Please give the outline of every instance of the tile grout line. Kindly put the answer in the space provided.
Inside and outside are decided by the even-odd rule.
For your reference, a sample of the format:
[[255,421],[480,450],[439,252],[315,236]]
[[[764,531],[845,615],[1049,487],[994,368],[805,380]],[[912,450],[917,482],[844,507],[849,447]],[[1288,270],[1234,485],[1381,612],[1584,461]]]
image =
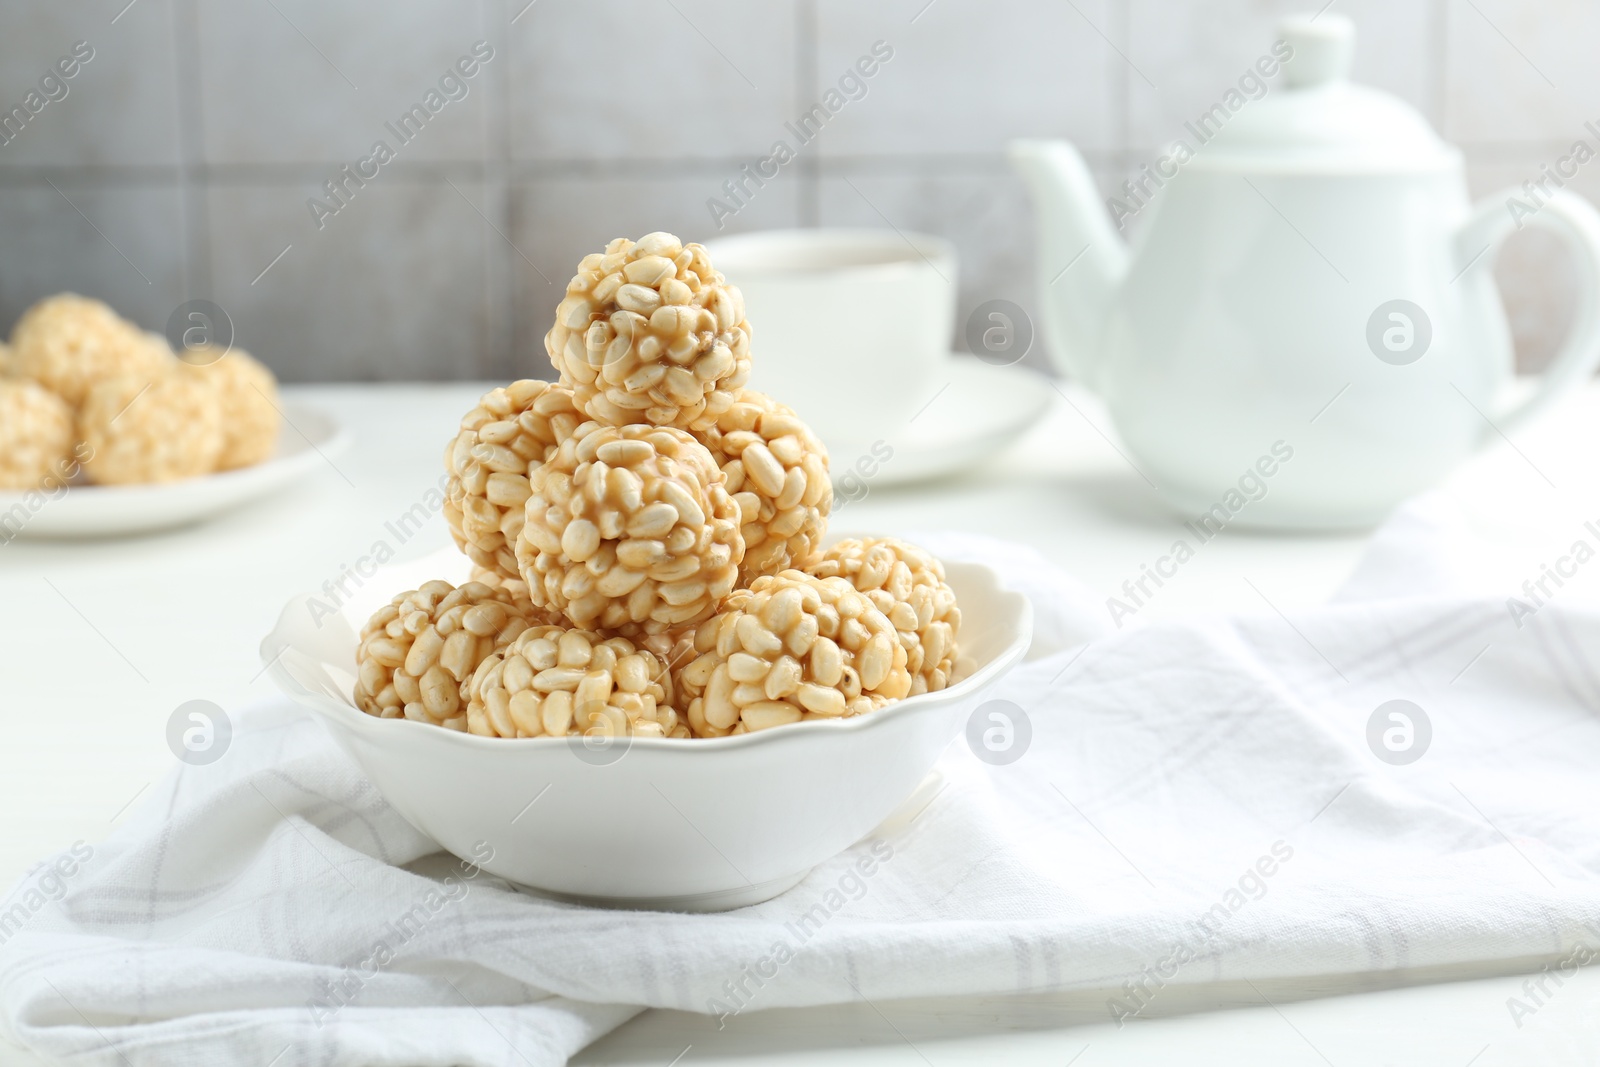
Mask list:
[[1433,67],[1430,79],[1431,105],[1430,109],[1435,128],[1441,137],[1446,137],[1446,127],[1449,117],[1448,88],[1449,68],[1449,0],[1433,0],[1432,20],[1433,24],[1433,39],[1429,57]]
[[[181,299],[211,295],[219,266],[213,256],[237,224],[230,211],[212,215],[213,195],[233,185],[252,198],[295,183],[325,165],[316,161],[273,165],[209,163],[204,115],[221,116],[202,96],[204,52],[214,51],[200,0],[168,0],[160,6],[176,69],[171,73],[176,141],[173,166],[70,168],[77,181],[62,188],[157,189],[168,208],[177,201]],[[668,160],[559,158],[518,160],[515,151],[533,147],[515,137],[516,72],[537,56],[537,37],[514,34],[505,22],[511,12],[525,10],[523,0],[479,0],[484,35],[503,44],[504,57],[488,87],[477,158],[398,164],[392,173],[396,184],[428,188],[468,172],[484,182],[479,203],[505,234],[523,220],[538,228],[546,207],[523,194],[590,176],[635,176],[640,168],[662,163],[653,185],[663,186],[689,176],[722,175],[728,157]],[[784,214],[803,227],[820,225],[822,178],[858,174],[956,177],[1008,173],[1003,154],[996,151],[801,157],[795,201]],[[502,376],[537,351],[537,342],[524,354],[517,307],[525,271],[509,243],[490,240],[483,251],[482,327],[456,356],[478,376]],[[1107,123],[1106,149],[1086,152],[1094,171],[1123,170],[1136,162],[1132,116],[1132,69],[1115,63],[1103,85],[1109,97],[1095,118]],[[784,23],[791,25],[792,92],[797,109],[811,103],[822,81],[821,17],[837,18],[838,10],[820,11],[820,0],[794,0]],[[1452,111],[1449,31],[1454,20],[1447,0],[1429,0],[1425,17],[1434,37],[1422,55],[1427,111],[1442,130]],[[1502,141],[1463,146],[1479,166],[1544,159],[1544,141]],[[1133,0],[1108,0],[1105,26],[1116,46],[1133,53]],[[0,188],[42,188],[61,167],[0,167]],[[520,21],[534,22],[535,9]]]
[[[180,187],[186,179],[201,187],[236,185],[297,186],[319,179],[345,161],[331,160],[273,165],[256,163],[137,166],[117,166],[30,164],[0,167],[0,188],[47,188],[53,181],[65,189],[119,189]],[[643,168],[664,178],[722,176],[750,158],[741,156],[666,159],[623,157],[603,159],[506,160],[497,164],[481,154],[478,158],[391,164],[385,172],[398,184],[434,183],[448,176],[471,181],[491,179],[498,173],[511,186],[577,178],[637,178]],[[899,153],[880,155],[842,155],[830,157],[828,166],[842,173],[901,176],[950,175],[1010,172],[1003,152]],[[1538,163],[1565,144],[1559,141],[1469,142],[1460,144],[1470,166]],[[1105,149],[1083,148],[1083,154],[1092,167],[1119,168],[1138,155],[1136,146]]]
[[[178,10],[181,0],[169,0],[162,7],[168,22],[168,33],[173,59],[171,74],[173,94],[173,120],[175,139],[175,161],[179,207],[178,218],[180,237],[180,296],[188,300],[194,293],[194,277],[197,265],[194,253],[193,218],[188,168],[188,146],[185,97],[188,88],[186,74],[188,56],[182,28],[182,15]],[[113,25],[129,9],[125,8],[113,20]]]
[[[752,146],[746,154],[673,158],[627,157],[592,159],[505,160],[502,165],[511,181],[522,182],[550,177],[638,178],[645,167],[667,178],[724,175],[765,150]],[[98,184],[137,185],[175,184],[182,176],[179,166],[106,166],[64,165],[0,165],[0,187],[42,186],[48,176],[72,188]],[[337,160],[311,160],[291,163],[196,164],[192,169],[200,178],[222,184],[302,184],[348,162]],[[1002,150],[959,153],[900,153],[877,155],[838,155],[833,161],[852,168],[924,173],[929,169],[995,168],[1006,164]],[[445,173],[475,181],[485,177],[484,167],[492,161],[485,154],[463,159],[395,162],[384,168],[402,181]],[[1530,158],[1543,158],[1545,145],[1530,146]],[[1110,157],[1111,152],[1086,148],[1088,157]]]
[[[795,98],[792,109],[796,115],[808,107],[817,94],[818,30],[819,19],[816,0],[796,0],[795,77]],[[817,153],[806,153],[801,162],[797,224],[802,227],[816,227],[820,225],[820,197],[822,162]]]
[[[492,377],[518,378],[515,311],[516,305],[516,272],[512,249],[506,241],[491,241],[486,244],[485,261],[486,279],[486,335],[482,369]],[[503,233],[512,233],[513,200],[511,174],[511,89],[515,52],[511,38],[517,28],[508,24],[502,42],[505,62],[492,72],[494,82],[489,96],[492,106],[485,135],[485,208],[493,191],[493,210]],[[503,0],[482,0],[485,40],[495,36],[497,14],[510,17]]]
[[183,300],[213,296],[213,282],[210,252],[209,197],[210,186],[204,175],[204,137],[199,69],[201,58],[198,37],[198,21],[200,14],[196,0],[168,0],[167,9],[171,25],[175,64],[174,76],[179,180],[182,226]]
[[[1109,117],[1113,128],[1110,141],[1115,147],[1118,171],[1128,171],[1133,153],[1131,119],[1132,72],[1130,63],[1111,63],[1112,77],[1111,94],[1112,112]],[[1131,0],[1112,0],[1113,35],[1124,53],[1131,53]]]

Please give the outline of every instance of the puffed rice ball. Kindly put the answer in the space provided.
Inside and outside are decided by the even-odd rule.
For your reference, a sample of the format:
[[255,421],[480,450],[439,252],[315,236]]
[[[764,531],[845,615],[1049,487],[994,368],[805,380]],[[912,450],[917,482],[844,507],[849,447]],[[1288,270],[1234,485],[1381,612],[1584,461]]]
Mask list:
[[34,382],[17,379],[0,380],[0,488],[25,489],[39,487],[51,473],[64,480],[74,465],[72,455],[75,437],[72,409],[57,396]]
[[79,432],[88,452],[83,465],[94,482],[111,485],[169,482],[212,472],[224,441],[223,416],[214,391],[202,380],[174,368],[151,375],[123,375],[97,383],[87,394],[79,414]]
[[581,421],[570,387],[529,378],[489,391],[461,421],[459,434],[445,447],[444,461],[449,477],[443,511],[455,542],[480,568],[521,583],[514,547],[524,522],[525,506],[530,493],[528,473],[546,460],[559,441],[572,434]]
[[540,609],[534,609],[529,600],[527,584],[520,578],[506,578],[497,570],[493,570],[474,564],[470,573],[470,581],[488,586],[492,589],[502,589],[515,601],[525,606],[529,611],[544,614]]
[[663,426],[591,426],[562,442],[548,460],[530,473],[530,492],[515,553],[533,604],[559,611],[575,626],[616,632],[628,637],[662,633],[708,618],[735,586],[745,547],[739,530],[740,511],[723,486],[723,476],[705,447],[685,432]]
[[363,628],[357,654],[358,676],[354,691],[356,705],[367,713],[384,718],[402,717],[464,731],[468,726],[465,687],[483,661],[507,647],[529,627],[529,621],[507,592],[471,582],[457,588],[440,579],[399,595],[373,615]]
[[172,362],[172,354],[163,339],[156,343],[102,302],[66,292],[35,304],[16,323],[11,337],[13,373],[36,380],[75,407],[83,403],[92,386],[112,377],[130,375],[148,380]]
[[690,731],[673,707],[671,675],[665,660],[623,638],[561,626],[529,628],[502,652],[485,658],[466,687],[468,732],[498,737],[575,736],[593,733],[614,737],[627,736],[690,737]]
[[470,569],[469,580],[503,592],[510,597],[516,611],[525,617],[531,625],[540,625],[544,626],[560,624],[563,620],[559,614],[544,608],[534,606],[531,602],[526,583],[520,578],[506,578],[497,572],[474,564]]
[[952,682],[961,617],[954,590],[946,583],[943,565],[937,557],[908,542],[892,538],[876,539],[845,539],[828,548],[807,572],[820,578],[842,577],[867,596],[894,626],[907,655],[907,668],[912,678],[910,695],[941,690]]
[[692,646],[700,654],[677,674],[677,691],[694,736],[703,737],[751,732],[805,720],[861,715],[909,693],[913,682],[906,669],[906,654],[890,621],[843,578],[819,579],[794,569],[758,578],[749,589],[734,592],[717,616],[699,625]]
[[803,569],[818,556],[833,501],[826,448],[791,409],[748,387],[701,437],[726,476],[726,488],[740,507],[746,551],[740,574],[741,586],[759,576],[793,568]]
[[255,465],[271,457],[276,447],[281,420],[276,379],[270,370],[242,349],[232,348],[225,351],[211,346],[200,346],[185,351],[178,365],[195,374],[215,391],[222,416],[223,440],[214,469],[224,471]]
[[575,391],[579,407],[597,421],[614,425],[645,423],[689,429],[704,429],[731,405],[750,374],[750,327],[745,320],[743,296],[712,267],[701,244],[684,245],[674,235],[656,231],[634,243],[622,237],[612,241],[604,252],[585,256],[558,307],[555,324],[544,339],[551,362]]

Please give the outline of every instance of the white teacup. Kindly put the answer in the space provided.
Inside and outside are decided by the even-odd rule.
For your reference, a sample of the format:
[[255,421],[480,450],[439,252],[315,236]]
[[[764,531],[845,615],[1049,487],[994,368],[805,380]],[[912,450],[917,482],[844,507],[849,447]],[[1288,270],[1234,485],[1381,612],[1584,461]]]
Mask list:
[[863,229],[802,229],[758,232],[719,240],[707,245],[714,266],[743,293],[752,335],[752,386],[793,408],[832,448],[894,435],[923,406],[939,365],[948,358],[956,308],[956,255],[950,242],[930,235]]

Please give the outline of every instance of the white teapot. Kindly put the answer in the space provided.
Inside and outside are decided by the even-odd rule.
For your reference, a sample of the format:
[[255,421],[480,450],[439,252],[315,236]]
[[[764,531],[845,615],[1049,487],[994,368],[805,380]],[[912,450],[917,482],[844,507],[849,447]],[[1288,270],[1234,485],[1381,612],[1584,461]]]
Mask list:
[[[1229,524],[1274,528],[1353,528],[1374,525],[1398,502],[1438,481],[1451,467],[1593,373],[1600,356],[1600,213],[1538,172],[1532,183],[1469,206],[1460,152],[1440,140],[1420,115],[1394,97],[1346,81],[1355,33],[1348,19],[1327,14],[1287,22],[1240,87],[1268,86],[1256,100],[1234,89],[1184,130],[1184,140],[1141,170],[1110,203],[1113,214],[1144,216],[1131,250],[1119,237],[1080,154],[1065,142],[1021,141],[1010,150],[1039,211],[1042,331],[1061,370],[1102,395],[1135,466],[1204,532]],[[1509,406],[1504,392],[1512,373],[1512,344],[1490,268],[1501,241],[1524,224],[1561,234],[1572,251],[1581,302],[1569,336],[1531,397]]]

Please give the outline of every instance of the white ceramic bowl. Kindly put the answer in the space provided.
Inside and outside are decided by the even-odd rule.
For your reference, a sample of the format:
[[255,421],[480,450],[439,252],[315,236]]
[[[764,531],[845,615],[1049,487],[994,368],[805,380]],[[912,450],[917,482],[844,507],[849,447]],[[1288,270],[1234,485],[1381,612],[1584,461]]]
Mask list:
[[11,539],[58,539],[120,536],[174,528],[201,521],[264,496],[300,480],[335,459],[348,445],[351,436],[323,411],[290,403],[283,405],[286,420],[274,456],[254,466],[164,484],[120,486],[70,485],[53,498],[25,492],[0,491],[0,545]]
[[627,739],[596,749],[577,739],[479,737],[405,720],[384,720],[361,713],[352,702],[357,631],[368,614],[392,595],[431,577],[453,577],[462,559],[454,552],[382,571],[336,616],[314,621],[308,595],[292,599],[260,649],[275,680],[289,696],[317,713],[393,808],[443,848],[466,859],[494,853],[480,865],[492,873],[547,893],[609,906],[678,910],[723,910],[768,900],[797,883],[811,868],[860,840],[910,796],[971,713],[1030,646],[1033,611],[1024,595],[1002,589],[993,570],[967,562],[946,565],[962,609],[961,654],[967,670],[958,682],[944,691],[908,698],[864,717],[791,725],[751,735],[705,740]]

